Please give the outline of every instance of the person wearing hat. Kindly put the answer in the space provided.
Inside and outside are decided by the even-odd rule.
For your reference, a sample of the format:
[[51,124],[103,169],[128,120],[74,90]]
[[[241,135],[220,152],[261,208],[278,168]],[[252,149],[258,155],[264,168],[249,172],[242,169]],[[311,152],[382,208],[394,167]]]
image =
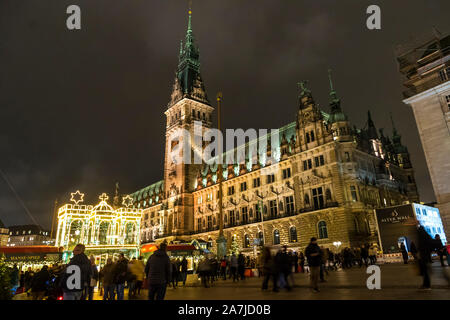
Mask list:
[[309,244],[306,249],[305,253],[308,263],[310,270],[310,281],[311,289],[315,292],[319,292],[318,286],[318,282],[320,273],[320,268],[322,260],[322,255],[321,250],[317,243],[317,239],[314,237],[312,237]]

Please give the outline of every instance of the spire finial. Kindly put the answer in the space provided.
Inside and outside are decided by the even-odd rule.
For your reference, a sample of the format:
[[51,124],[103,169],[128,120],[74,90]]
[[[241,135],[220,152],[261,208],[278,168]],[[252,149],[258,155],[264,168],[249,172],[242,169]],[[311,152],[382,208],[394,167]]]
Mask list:
[[334,91],[333,86],[332,78],[331,74],[332,70],[330,69],[328,69],[329,80],[330,84],[330,89],[332,93]]
[[188,16],[189,14],[188,21],[188,31],[191,31],[192,30],[191,26],[191,22],[192,8],[191,10],[192,6],[192,0],[189,1],[189,5]]
[[393,136],[397,136],[397,132],[394,122],[392,114],[392,112],[390,112],[390,117],[392,125],[393,132]]

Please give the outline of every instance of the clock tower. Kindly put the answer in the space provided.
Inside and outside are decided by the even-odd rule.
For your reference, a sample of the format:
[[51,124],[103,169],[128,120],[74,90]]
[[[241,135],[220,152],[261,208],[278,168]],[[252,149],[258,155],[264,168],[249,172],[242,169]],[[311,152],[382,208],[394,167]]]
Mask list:
[[[166,135],[164,173],[164,181],[165,201],[163,205],[164,224],[165,228],[164,233],[168,235],[176,235],[193,230],[194,212],[194,207],[192,191],[194,190],[196,178],[202,164],[194,164],[194,153],[201,153],[202,145],[195,147],[194,142],[194,122],[204,130],[211,127],[214,108],[210,105],[200,72],[199,49],[195,44],[191,24],[192,11],[189,11],[188,26],[184,42],[182,40],[180,45],[179,60],[170,101],[165,112],[166,118]],[[188,149],[183,147],[188,143],[187,138],[193,147]],[[172,156],[177,151],[178,158]],[[188,157],[191,161],[182,161]],[[182,152],[190,152],[184,156]]]

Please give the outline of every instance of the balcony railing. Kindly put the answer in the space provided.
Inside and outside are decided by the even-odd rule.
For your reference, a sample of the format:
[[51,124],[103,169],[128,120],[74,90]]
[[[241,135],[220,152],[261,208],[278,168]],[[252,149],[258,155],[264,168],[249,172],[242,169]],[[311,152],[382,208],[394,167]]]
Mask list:
[[403,92],[403,95],[405,99],[413,96],[432,88],[437,86],[450,80],[450,75],[446,73],[446,76],[439,75],[438,77],[435,77],[417,86],[408,89]]

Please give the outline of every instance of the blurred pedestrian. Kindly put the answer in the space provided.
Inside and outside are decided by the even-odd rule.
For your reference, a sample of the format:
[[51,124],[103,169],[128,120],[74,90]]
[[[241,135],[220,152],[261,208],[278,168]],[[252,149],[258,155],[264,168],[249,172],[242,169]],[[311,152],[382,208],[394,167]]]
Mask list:
[[423,279],[423,283],[420,289],[431,290],[431,285],[429,265],[432,263],[431,257],[431,253],[435,246],[435,242],[425,230],[423,226],[419,225],[417,230],[418,234],[418,258],[420,274],[422,275]]
[[171,262],[171,283],[173,288],[174,288],[175,290],[178,285],[178,267],[177,263],[175,259],[172,259]]
[[314,237],[310,239],[310,243],[305,250],[305,254],[307,258],[310,271],[310,285],[313,292],[319,292],[318,283],[320,270],[320,266],[322,261],[322,257],[321,250],[317,243],[317,239]]
[[235,254],[234,253],[231,255],[230,262],[230,271],[231,275],[229,275],[233,278],[233,282],[240,280],[238,278],[237,270],[238,268],[238,260]]
[[305,257],[303,253],[304,252],[300,252],[299,258],[300,264],[299,263],[301,271],[303,274],[305,271]]
[[273,282],[273,292],[277,292],[279,291],[278,286],[278,275],[276,271],[275,261],[268,247],[264,247],[263,254],[263,269],[264,277],[262,286],[262,290],[267,290],[268,288],[269,282],[271,278]]
[[89,284],[85,289],[84,298],[83,300],[88,297],[88,300],[93,300],[94,290],[94,289],[97,284],[99,277],[98,269],[95,263],[95,257],[91,255],[90,259],[91,265],[91,275]]
[[187,260],[184,256],[181,262],[181,279],[183,283],[183,286],[185,286],[187,277],[187,273],[188,269],[187,270],[188,265],[188,261]]
[[124,299],[124,295],[125,283],[127,281],[128,267],[128,261],[125,257],[123,253],[119,253],[119,260],[116,262],[114,270],[114,282],[117,295],[117,300],[122,300]]
[[294,268],[294,272],[296,273],[300,272],[298,271],[299,263],[299,257],[297,251],[295,251],[293,255],[293,262]]
[[440,259],[441,266],[445,267],[444,261],[445,249],[442,243],[442,241],[439,234],[436,234],[435,237],[435,250]]
[[112,258],[108,258],[106,263],[101,270],[102,278],[102,283],[104,290],[103,300],[115,300],[115,285],[114,280],[115,274],[114,267],[115,269],[115,264],[113,264]]
[[243,254],[241,253],[239,253],[238,258],[238,273],[239,277],[241,280],[245,280],[245,258]]
[[47,288],[47,283],[50,279],[50,274],[48,270],[48,266],[44,265],[40,271],[34,275],[32,282],[31,289],[32,300],[42,300],[45,296],[45,295]]
[[223,278],[223,280],[226,280],[226,274],[227,264],[227,260],[226,256],[224,256],[220,263],[220,269],[221,275]]
[[401,243],[400,248],[401,254],[402,252],[402,256],[404,263],[404,264],[408,264],[408,251],[407,251],[405,246],[404,243]]

